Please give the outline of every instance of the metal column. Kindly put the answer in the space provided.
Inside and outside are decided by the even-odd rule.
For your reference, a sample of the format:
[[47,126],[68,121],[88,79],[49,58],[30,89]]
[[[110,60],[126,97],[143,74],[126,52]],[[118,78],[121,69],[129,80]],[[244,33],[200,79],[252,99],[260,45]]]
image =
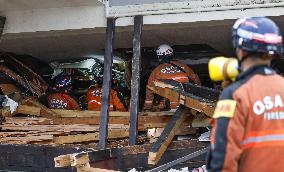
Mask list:
[[134,28],[133,49],[132,70],[131,92],[131,97],[130,114],[130,118],[129,141],[129,145],[135,145],[136,143],[137,133],[138,133],[137,129],[139,106],[139,99],[140,81],[141,61],[141,37],[143,21],[143,16],[135,16],[134,19]]
[[1,42],[1,38],[3,31],[6,19],[5,17],[0,16],[0,40]]
[[111,87],[112,73],[113,53],[114,36],[115,32],[115,19],[113,18],[108,18],[107,21],[106,37],[105,48],[104,65],[103,80],[103,84],[102,103],[100,117],[99,141],[99,145],[98,145],[100,149],[105,149],[107,145],[108,131],[108,125],[109,109],[110,93]]

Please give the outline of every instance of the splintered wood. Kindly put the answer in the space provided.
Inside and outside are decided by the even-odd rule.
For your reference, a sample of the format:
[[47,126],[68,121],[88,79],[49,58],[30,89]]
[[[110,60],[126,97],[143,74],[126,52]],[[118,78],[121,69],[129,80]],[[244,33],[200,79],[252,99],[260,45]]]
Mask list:
[[[49,109],[39,103],[32,98],[23,101],[18,107],[16,111],[12,115],[8,107],[3,108],[1,109],[0,128],[0,143],[25,144],[62,144],[85,143],[91,143],[99,141],[100,112],[92,111],[61,110]],[[109,116],[108,135],[108,139],[113,142],[114,141],[125,140],[129,135],[129,112],[110,112]],[[172,118],[173,112],[141,112],[138,116],[138,131],[142,131],[146,132],[149,128],[164,128],[171,118]],[[181,129],[185,129],[189,126],[196,126],[195,122],[188,118],[187,118],[180,128]],[[189,132],[189,129],[178,132],[182,135]],[[24,117],[13,117],[19,114],[29,115]],[[200,124],[202,121],[198,121]]]
[[55,166],[56,167],[75,167],[77,168],[77,172],[120,172],[118,171],[103,169],[90,167],[89,156],[87,152],[81,152],[83,153],[78,153],[72,154],[62,155],[54,158]]
[[[152,87],[148,86],[148,89],[152,90],[155,93],[172,101],[177,102],[187,107],[195,110],[202,113],[208,117],[212,117],[215,107],[216,100],[210,102],[202,101],[206,99],[205,98],[199,97],[198,94],[200,94],[200,91],[194,94],[191,93],[191,90],[188,90],[188,92],[186,92],[177,87],[174,86],[170,84],[166,83],[162,81],[155,81],[154,86]],[[176,81],[171,81],[174,82]]]
[[[53,124],[52,119],[44,118],[33,118],[27,117],[21,118],[13,117],[6,117],[4,122],[0,125],[1,129],[0,136],[0,143],[14,143],[18,144],[37,143],[52,143],[56,144],[79,143],[97,141],[99,140],[98,134],[99,132],[99,125],[72,124],[72,125],[57,124]],[[128,126],[121,124],[109,124],[109,139],[125,138],[128,137]]]

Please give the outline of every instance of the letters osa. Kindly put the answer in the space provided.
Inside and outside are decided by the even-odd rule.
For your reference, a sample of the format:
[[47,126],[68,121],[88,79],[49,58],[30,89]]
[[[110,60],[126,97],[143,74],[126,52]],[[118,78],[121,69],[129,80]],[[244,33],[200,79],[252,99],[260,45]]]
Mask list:
[[[260,115],[264,114],[264,118],[268,120],[279,119],[284,119],[284,113],[282,110],[284,109],[282,109],[284,105],[283,106],[283,101],[280,95],[278,94],[277,93],[274,97],[272,96],[266,96],[261,100],[255,101],[253,105],[253,111],[256,115]],[[281,107],[281,111],[280,109]]]

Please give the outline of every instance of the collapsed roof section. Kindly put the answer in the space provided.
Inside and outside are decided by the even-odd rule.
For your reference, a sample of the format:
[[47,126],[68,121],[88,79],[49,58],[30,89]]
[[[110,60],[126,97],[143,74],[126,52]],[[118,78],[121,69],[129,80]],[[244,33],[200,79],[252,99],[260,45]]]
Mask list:
[[156,15],[167,14],[190,13],[194,13],[216,11],[238,10],[243,9],[253,9],[275,7],[283,7],[284,1],[280,0],[277,1],[273,0],[238,0],[240,1],[233,0],[227,1],[229,0],[214,0],[216,1],[208,0],[196,0],[192,1],[188,0],[126,0],[122,1],[112,0],[107,0],[105,4],[106,4],[106,13],[107,17],[120,17],[140,15]]
[[[133,17],[126,17],[135,14],[143,14],[141,10],[155,15],[147,15],[143,17],[143,25],[142,47],[155,47],[162,43],[167,43],[173,45],[206,44],[217,50],[226,54],[233,54],[231,44],[231,27],[236,18],[247,16],[255,16],[259,15],[270,16],[274,16],[273,20],[284,30],[284,16],[283,0],[274,1],[272,0],[258,1],[252,0],[230,1],[220,0],[216,1],[204,0],[187,1],[183,0],[157,0],[159,1],[147,0],[103,1],[105,5],[100,1],[87,0],[83,2],[74,0],[69,0],[55,1],[57,0],[46,1],[40,0],[40,3],[34,0],[22,0],[20,6],[17,1],[9,0],[0,0],[0,11],[3,16],[6,16],[7,20],[0,45],[0,51],[11,52],[18,54],[28,54],[46,61],[51,61],[59,59],[86,57],[90,57],[99,52],[103,52],[105,43],[106,16],[121,16],[116,21],[116,32],[114,48],[132,48],[132,33]],[[164,12],[173,8],[172,12]],[[145,10],[147,6],[150,10]],[[31,6],[24,5],[31,4]]]

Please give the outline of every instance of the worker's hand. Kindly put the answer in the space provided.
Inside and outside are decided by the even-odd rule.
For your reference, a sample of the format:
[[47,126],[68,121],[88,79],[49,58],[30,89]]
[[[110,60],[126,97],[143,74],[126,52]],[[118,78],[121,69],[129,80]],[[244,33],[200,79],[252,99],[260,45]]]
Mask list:
[[206,167],[204,164],[203,166],[202,166],[198,168],[193,169],[192,172],[207,172]]

